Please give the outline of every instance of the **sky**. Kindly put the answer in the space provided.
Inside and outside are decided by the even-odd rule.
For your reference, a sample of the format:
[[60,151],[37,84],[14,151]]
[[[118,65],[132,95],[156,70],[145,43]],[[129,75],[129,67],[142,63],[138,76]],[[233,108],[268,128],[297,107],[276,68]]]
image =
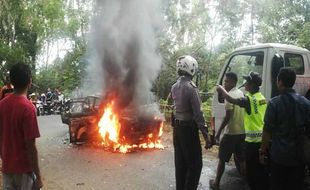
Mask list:
[[72,50],[73,45],[71,41],[67,39],[60,39],[56,41],[54,41],[48,45],[49,44],[45,43],[37,59],[37,65],[39,68],[44,67],[45,67],[48,65],[53,64],[57,57],[63,59],[67,53],[71,50]]

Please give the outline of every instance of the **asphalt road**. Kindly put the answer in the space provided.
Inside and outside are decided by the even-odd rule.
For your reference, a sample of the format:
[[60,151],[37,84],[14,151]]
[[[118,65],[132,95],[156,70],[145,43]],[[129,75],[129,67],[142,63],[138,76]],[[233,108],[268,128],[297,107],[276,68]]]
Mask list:
[[[124,154],[108,152],[102,149],[93,147],[89,145],[72,145],[68,143],[68,126],[61,123],[60,115],[54,115],[50,116],[40,116],[38,119],[41,135],[37,142],[39,152],[40,166],[45,190],[120,190],[171,190],[175,189],[173,148],[172,143],[172,135],[170,131],[165,131],[162,139],[165,146],[165,150],[150,150]],[[215,176],[217,162],[216,153],[211,151],[204,151],[203,155],[203,168],[199,188],[201,190],[209,190],[208,181]],[[226,190],[240,190],[244,189],[244,184],[233,164],[227,164],[221,185],[221,189]]]

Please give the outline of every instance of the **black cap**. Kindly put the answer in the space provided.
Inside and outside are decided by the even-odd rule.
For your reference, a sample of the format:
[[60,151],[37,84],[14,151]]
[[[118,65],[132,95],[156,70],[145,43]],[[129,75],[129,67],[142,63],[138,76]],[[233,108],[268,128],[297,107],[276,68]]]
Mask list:
[[259,74],[259,73],[254,72],[250,72],[249,75],[243,76],[243,77],[246,81],[255,85],[259,87],[260,85],[261,87],[262,81],[262,80]]

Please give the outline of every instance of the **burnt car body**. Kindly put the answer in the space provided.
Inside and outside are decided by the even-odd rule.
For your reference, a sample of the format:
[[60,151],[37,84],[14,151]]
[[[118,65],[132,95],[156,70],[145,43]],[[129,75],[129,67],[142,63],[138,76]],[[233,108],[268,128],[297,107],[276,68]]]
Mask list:
[[94,96],[88,96],[84,98],[76,98],[67,100],[64,104],[61,112],[61,118],[63,123],[69,125],[69,120],[72,118],[80,118],[80,117],[96,115],[98,112],[99,107],[101,99],[100,97]]
[[[100,112],[100,105],[102,101],[101,97],[93,96],[88,96],[84,98],[71,99],[65,103],[61,116],[62,122],[68,125],[69,129],[70,143],[79,143],[91,141],[94,142],[101,142],[105,140],[100,136],[99,131],[98,123],[102,115],[102,109]],[[145,141],[146,139],[150,142],[155,142],[159,137],[160,132],[159,132],[162,121],[161,119],[154,119],[152,112],[147,110],[152,106],[150,104],[142,107],[143,113],[128,109],[122,110],[119,114],[119,121],[121,125],[119,133],[119,144],[136,144],[149,143]]]
[[94,133],[98,129],[94,128],[94,123],[97,122],[99,106],[101,101],[101,98],[97,96],[86,96],[88,97],[80,98],[70,99],[64,103],[61,113],[61,118],[63,123],[68,125],[69,129],[70,143],[86,142],[89,138],[90,135]]
[[[147,139],[151,142],[155,141],[159,138],[158,133],[159,135],[160,126],[162,122],[162,120],[156,119],[150,116],[142,116],[136,113],[134,114],[128,114],[128,115],[123,113],[120,117],[120,123],[122,127],[121,127],[119,135],[120,139],[119,142],[122,144],[138,144],[145,143],[145,139]],[[127,113],[129,112],[124,112]],[[152,134],[151,136],[149,135]]]

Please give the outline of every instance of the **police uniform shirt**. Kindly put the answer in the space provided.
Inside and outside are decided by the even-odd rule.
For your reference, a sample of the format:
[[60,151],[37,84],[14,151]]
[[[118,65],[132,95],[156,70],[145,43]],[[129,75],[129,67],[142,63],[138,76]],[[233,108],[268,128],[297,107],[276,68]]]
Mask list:
[[195,122],[198,126],[198,128],[205,128],[205,122],[202,111],[201,110],[201,102],[198,91],[197,87],[195,85],[188,76],[182,76],[178,78],[177,82],[173,85],[171,90],[172,98],[174,102],[174,109],[175,119],[178,120],[183,121],[187,121],[194,120]]
[[247,94],[246,97],[237,99],[237,100],[236,104],[240,106],[245,108],[247,114],[243,115],[245,116],[244,121],[244,126],[246,134],[246,138],[245,141],[248,142],[261,142],[262,131],[263,127],[263,118],[265,113],[266,107],[266,100],[264,96],[259,92],[257,92],[253,94]]

